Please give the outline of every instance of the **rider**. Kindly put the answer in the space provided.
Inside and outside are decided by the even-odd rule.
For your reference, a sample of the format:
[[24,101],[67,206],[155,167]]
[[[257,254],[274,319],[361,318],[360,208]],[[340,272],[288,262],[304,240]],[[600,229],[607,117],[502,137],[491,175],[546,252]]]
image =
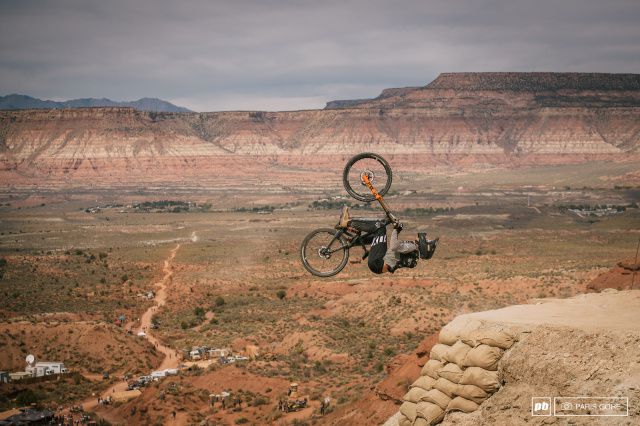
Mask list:
[[[373,239],[368,257],[368,265],[370,270],[378,275],[387,272],[394,273],[397,268],[408,265],[402,265],[402,257],[414,255],[415,259],[417,254],[423,259],[430,259],[435,251],[437,245],[438,239],[432,240],[426,240],[426,233],[418,233],[418,241],[398,241],[398,236],[404,226],[398,221],[396,221],[388,243],[387,244],[386,226],[380,226],[373,232]],[[348,207],[344,207],[340,223],[341,226],[346,227],[350,225],[350,216]],[[414,262],[409,268],[415,266]]]

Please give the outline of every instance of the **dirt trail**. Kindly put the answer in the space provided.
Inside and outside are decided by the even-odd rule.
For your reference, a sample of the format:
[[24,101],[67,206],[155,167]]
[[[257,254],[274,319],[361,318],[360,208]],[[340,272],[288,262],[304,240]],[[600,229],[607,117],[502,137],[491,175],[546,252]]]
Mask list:
[[[164,275],[160,281],[156,283],[157,290],[154,299],[154,305],[149,308],[141,317],[138,332],[143,330],[146,334],[146,339],[157,348],[155,349],[166,356],[157,368],[159,370],[170,368],[175,368],[179,365],[178,352],[171,348],[162,344],[151,332],[151,321],[158,308],[162,306],[166,303],[167,295],[167,284],[172,283],[173,273],[173,268],[171,264],[182,244],[178,244],[170,252],[169,256],[164,262],[163,271]],[[126,391],[128,387],[127,383],[123,381],[110,386],[102,393],[101,397],[106,398],[116,392]],[[93,411],[98,405],[97,396],[84,401],[81,405],[85,411]],[[100,414],[108,420],[108,416],[104,416],[104,412]]]
[[171,283],[173,278],[173,268],[171,264],[182,244],[177,244],[175,248],[171,250],[169,257],[164,262],[163,268],[164,276],[157,285],[158,288],[154,298],[155,304],[152,306],[142,315],[138,332],[145,331],[147,340],[155,346],[157,351],[165,355],[163,362],[157,369],[160,370],[170,368],[176,368],[179,364],[177,351],[169,347],[162,344],[151,332],[152,317],[156,313],[158,308],[165,305],[167,297],[167,284]]

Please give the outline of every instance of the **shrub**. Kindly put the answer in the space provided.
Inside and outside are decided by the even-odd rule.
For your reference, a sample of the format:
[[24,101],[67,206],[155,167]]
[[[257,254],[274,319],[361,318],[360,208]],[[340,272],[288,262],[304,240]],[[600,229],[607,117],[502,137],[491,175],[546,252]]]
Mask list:
[[264,405],[268,405],[270,402],[269,398],[265,397],[261,395],[259,395],[255,397],[252,402],[251,405],[255,407]]
[[279,299],[282,300],[286,297],[286,291],[284,290],[278,290],[276,294]]
[[26,389],[19,393],[16,399],[18,405],[23,406],[28,406],[34,404],[38,402],[40,398],[40,396],[36,394],[32,389]]
[[222,296],[218,296],[215,300],[215,305],[219,307],[223,306],[226,303],[224,298]]

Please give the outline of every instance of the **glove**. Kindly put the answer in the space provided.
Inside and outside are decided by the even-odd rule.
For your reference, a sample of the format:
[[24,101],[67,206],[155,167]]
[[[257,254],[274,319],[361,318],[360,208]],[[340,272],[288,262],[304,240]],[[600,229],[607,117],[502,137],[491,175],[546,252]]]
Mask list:
[[403,227],[403,225],[400,221],[396,221],[394,225],[394,229],[396,229],[398,233],[398,234],[402,231]]

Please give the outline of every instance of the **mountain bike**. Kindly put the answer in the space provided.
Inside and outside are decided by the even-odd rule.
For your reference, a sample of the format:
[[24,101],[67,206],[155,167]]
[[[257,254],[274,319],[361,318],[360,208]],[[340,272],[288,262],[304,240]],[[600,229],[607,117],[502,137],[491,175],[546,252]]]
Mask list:
[[[375,233],[382,227],[399,223],[384,201],[383,197],[390,189],[393,177],[391,168],[388,162],[381,156],[373,153],[361,153],[350,159],[344,168],[342,177],[343,185],[348,194],[359,201],[368,202],[377,201],[385,213],[385,218],[354,218],[347,221],[344,217],[344,209],[340,222],[333,228],[324,228],[316,229],[306,236],[301,245],[300,253],[303,266],[312,274],[319,277],[329,277],[337,274],[345,267],[349,259],[349,250],[359,245],[363,250],[362,260],[367,259],[369,252],[366,246],[371,244]],[[417,262],[418,255],[425,260],[432,257],[435,246],[427,247],[423,245],[420,252],[406,258],[406,263],[401,266],[414,267]],[[427,241],[422,233],[422,240]]]
[[392,213],[384,201],[383,197],[390,189],[393,177],[389,163],[382,157],[373,153],[361,153],[350,159],[345,166],[342,177],[343,185],[348,194],[359,201],[370,202],[377,200],[387,216],[383,218],[357,218],[346,223],[342,218],[334,228],[322,228],[312,231],[302,242],[300,255],[304,267],[312,274],[319,277],[328,277],[338,274],[348,263],[351,248],[359,245],[363,250],[362,260],[366,259],[369,253],[367,245],[371,244],[375,232],[381,227],[397,223],[397,219]]

